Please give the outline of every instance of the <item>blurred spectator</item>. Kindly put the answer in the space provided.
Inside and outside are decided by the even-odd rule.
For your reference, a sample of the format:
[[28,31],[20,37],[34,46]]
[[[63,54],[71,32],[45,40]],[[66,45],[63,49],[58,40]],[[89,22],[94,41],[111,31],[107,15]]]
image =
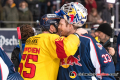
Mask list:
[[88,17],[89,20],[88,21],[93,23],[94,24],[101,24],[102,23],[102,19],[99,15],[97,11],[97,9],[93,8],[92,8],[90,13]]
[[[19,6],[19,21],[33,21],[33,17],[31,12],[28,8],[28,4],[24,1],[20,3]],[[18,24],[20,25],[24,24],[22,23],[23,24]],[[27,24],[29,23],[24,23]]]
[[[22,42],[22,51],[24,51],[25,43],[28,38],[32,36],[34,36],[34,31],[30,25],[21,25],[20,27],[21,35],[22,40],[21,38]],[[12,54],[11,59],[13,63],[15,66],[15,71],[18,71],[18,69],[21,59],[20,47],[21,46],[17,45],[12,52]]]
[[113,60],[115,65],[116,65],[117,61],[117,46],[116,48],[117,42],[117,37],[115,36],[114,35],[113,46],[111,46],[110,38],[112,35],[112,30],[111,26],[107,23],[103,23],[102,25],[101,23],[97,30],[98,34],[98,38],[100,41],[100,42],[103,46],[108,52],[112,57]]
[[111,9],[113,8],[113,4],[109,3],[106,3],[106,7],[105,8],[102,12],[101,18],[103,19],[103,23],[112,23],[111,18],[111,11],[112,13]]
[[[15,3],[17,8],[19,8],[19,3],[23,1],[26,1],[24,0],[14,0],[14,4]],[[7,1],[8,0],[1,0],[2,2],[2,6],[6,6],[5,5]]]
[[[2,16],[2,20],[5,21],[18,21],[19,19],[17,8],[15,6],[16,4],[12,1],[14,0],[7,0],[7,2],[5,6],[3,7]],[[5,27],[9,28],[16,27],[17,27],[17,23],[5,23]]]
[[88,14],[88,17],[90,13],[92,8],[93,8],[97,9],[97,5],[95,0],[85,0],[85,6],[87,10]]

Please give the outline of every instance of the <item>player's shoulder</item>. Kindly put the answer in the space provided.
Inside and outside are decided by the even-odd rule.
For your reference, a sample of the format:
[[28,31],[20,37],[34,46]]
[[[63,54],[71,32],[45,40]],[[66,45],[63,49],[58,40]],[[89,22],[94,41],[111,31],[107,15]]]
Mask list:
[[87,34],[82,34],[84,35],[81,35],[80,39],[86,40],[90,40],[94,41],[95,40],[91,35]]
[[39,36],[50,37],[58,36],[60,35],[48,33],[42,33],[35,36],[35,37]]

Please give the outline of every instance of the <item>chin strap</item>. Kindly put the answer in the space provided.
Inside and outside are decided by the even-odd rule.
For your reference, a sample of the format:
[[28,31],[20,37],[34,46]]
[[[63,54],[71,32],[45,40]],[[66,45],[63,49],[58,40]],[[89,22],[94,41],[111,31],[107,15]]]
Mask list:
[[51,33],[49,30],[48,32],[52,34],[56,34],[57,32],[58,31]]
[[58,31],[58,29],[56,25],[53,26],[56,28],[56,32],[51,33],[48,29],[49,33],[54,34],[56,34]]

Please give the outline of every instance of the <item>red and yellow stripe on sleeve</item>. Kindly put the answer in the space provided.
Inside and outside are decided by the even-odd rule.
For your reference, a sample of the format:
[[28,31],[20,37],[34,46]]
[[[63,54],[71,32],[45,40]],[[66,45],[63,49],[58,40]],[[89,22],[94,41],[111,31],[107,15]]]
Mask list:
[[76,35],[72,34],[67,37],[60,37],[55,40],[56,47],[56,51],[58,58],[62,59],[60,58],[66,58],[67,56],[74,55],[77,50],[80,43],[80,41],[78,37]]

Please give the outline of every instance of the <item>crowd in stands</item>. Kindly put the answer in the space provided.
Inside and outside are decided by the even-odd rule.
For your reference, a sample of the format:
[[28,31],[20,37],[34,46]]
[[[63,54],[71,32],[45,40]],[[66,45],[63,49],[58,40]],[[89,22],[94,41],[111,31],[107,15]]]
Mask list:
[[[112,20],[111,22],[111,8],[115,6],[114,5],[109,3],[106,3],[106,0],[60,0],[59,4],[57,0],[0,0],[0,27],[3,28],[14,28],[21,25],[26,23],[27,25],[28,23],[34,27],[38,27],[36,25],[32,25],[32,23],[31,22],[35,22],[40,20],[41,16],[42,16],[47,13],[54,13],[57,9],[57,7],[61,7],[64,4],[70,2],[74,2],[76,1],[81,3],[86,7],[88,12],[88,16],[86,17],[88,17],[87,22],[90,22],[94,24],[109,23],[111,24]],[[86,27],[85,25],[82,27]],[[26,21],[30,21],[30,22],[28,22]],[[14,22],[11,22],[12,21]],[[17,22],[18,21],[20,22]]]

